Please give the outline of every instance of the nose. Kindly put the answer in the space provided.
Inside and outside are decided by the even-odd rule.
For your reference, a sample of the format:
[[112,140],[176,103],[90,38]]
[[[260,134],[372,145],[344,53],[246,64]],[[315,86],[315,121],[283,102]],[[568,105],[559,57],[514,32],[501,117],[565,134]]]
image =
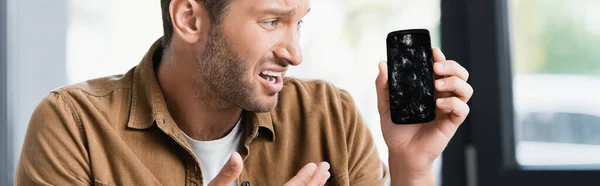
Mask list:
[[281,40],[278,46],[275,48],[274,53],[275,56],[286,60],[290,63],[290,65],[296,66],[301,64],[303,60],[303,57],[300,45],[300,33],[298,30],[294,29],[290,29],[291,31],[285,33],[283,37],[281,37]]

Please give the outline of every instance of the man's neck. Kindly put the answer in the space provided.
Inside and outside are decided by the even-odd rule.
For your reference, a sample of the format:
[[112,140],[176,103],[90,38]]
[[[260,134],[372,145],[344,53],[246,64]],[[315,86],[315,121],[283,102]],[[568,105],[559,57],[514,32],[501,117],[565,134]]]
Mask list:
[[181,130],[190,137],[196,140],[207,141],[219,139],[227,135],[234,128],[242,113],[242,109],[223,100],[209,89],[199,89],[196,87],[207,87],[205,82],[200,79],[193,64],[195,62],[185,62],[182,60],[194,60],[193,58],[183,59],[183,55],[176,55],[181,57],[170,56],[165,54],[160,65],[157,69],[157,78],[170,114],[173,119]]

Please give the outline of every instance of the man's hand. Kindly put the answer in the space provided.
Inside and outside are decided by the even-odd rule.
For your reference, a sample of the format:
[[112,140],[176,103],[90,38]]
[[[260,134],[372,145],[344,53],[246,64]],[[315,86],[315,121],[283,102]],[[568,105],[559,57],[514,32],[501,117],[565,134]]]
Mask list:
[[323,186],[326,182],[330,176],[329,170],[330,166],[327,162],[322,162],[318,164],[318,165],[314,163],[310,163],[304,166],[292,179],[287,182],[284,186]]
[[447,61],[441,51],[437,48],[433,49],[434,65],[434,74],[438,77],[435,81],[436,97],[436,118],[433,122],[413,125],[396,125],[391,121],[389,99],[389,95],[387,65],[385,61],[380,62],[379,67],[380,74],[377,78],[376,83],[378,98],[378,108],[380,115],[381,123],[381,127],[384,139],[389,149],[389,161],[392,185],[433,185],[434,181],[432,169],[433,162],[443,151],[461,123],[464,121],[470,110],[466,103],[471,97],[473,93],[473,88],[466,82],[469,76],[467,70],[454,61]]
[[[327,180],[330,176],[329,170],[330,166],[327,162],[322,162],[318,164],[310,163],[306,165],[291,179],[284,186],[321,186],[325,184]],[[242,172],[243,166],[243,162],[241,156],[235,151],[231,156],[227,163],[224,165],[222,169],[218,174],[207,186],[228,186],[232,185]]]
[[232,185],[239,176],[241,173],[243,169],[243,162],[241,157],[238,152],[233,152],[228,161],[223,167],[219,173],[214,177],[208,185],[209,186],[228,186]]

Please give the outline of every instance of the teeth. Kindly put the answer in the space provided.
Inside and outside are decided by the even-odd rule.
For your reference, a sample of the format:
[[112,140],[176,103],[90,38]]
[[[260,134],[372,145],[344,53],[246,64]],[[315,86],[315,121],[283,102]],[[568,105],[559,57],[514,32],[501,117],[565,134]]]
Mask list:
[[267,76],[267,81],[270,83],[274,84],[276,82],[276,78],[272,76]]
[[281,77],[283,76],[283,72],[277,72],[265,70],[266,71],[261,72],[261,74],[265,76],[265,78],[268,82],[273,84],[276,83],[277,79],[277,77]]
[[261,73],[261,74],[269,76],[275,76],[273,77],[280,76],[284,73],[280,72],[275,72],[266,70]]

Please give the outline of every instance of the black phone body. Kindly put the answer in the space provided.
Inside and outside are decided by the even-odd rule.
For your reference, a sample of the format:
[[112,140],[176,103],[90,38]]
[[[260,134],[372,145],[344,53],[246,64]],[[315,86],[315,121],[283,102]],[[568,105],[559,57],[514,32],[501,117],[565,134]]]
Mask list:
[[411,30],[402,30],[389,33],[386,40],[387,46],[388,81],[390,104],[391,119],[394,124],[415,124],[429,122],[434,120],[436,116],[435,92],[434,81],[432,48],[429,31],[425,29],[413,29]]

